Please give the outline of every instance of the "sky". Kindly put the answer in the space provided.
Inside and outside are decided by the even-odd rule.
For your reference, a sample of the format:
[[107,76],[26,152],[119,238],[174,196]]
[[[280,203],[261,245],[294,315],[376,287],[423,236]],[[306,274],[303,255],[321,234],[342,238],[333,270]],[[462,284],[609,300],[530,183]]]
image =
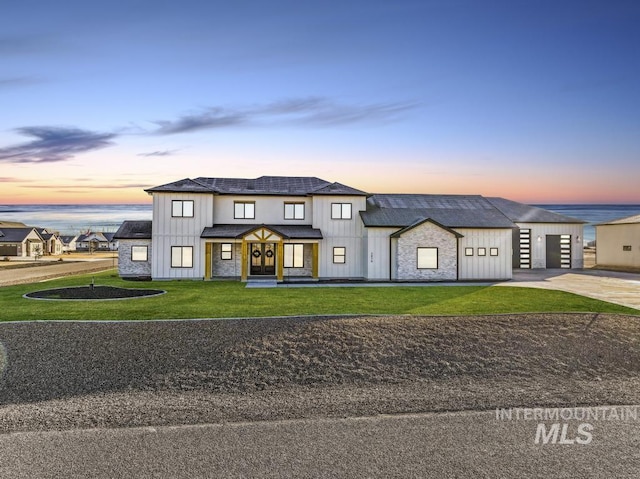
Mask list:
[[1,0],[0,5],[0,204],[146,203],[152,199],[142,190],[188,177],[315,176],[376,193],[482,194],[529,203],[640,203],[640,3],[635,0],[485,0],[295,0],[179,0],[114,0],[107,2],[64,0]]

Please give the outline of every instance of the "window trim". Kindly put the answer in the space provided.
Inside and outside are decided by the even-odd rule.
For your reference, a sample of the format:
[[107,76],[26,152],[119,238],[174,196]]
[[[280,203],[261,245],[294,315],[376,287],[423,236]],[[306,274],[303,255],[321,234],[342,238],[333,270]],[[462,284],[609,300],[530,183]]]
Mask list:
[[[193,246],[171,246],[171,250],[170,263],[172,269],[176,269],[193,268]],[[184,260],[185,256],[184,255],[185,251],[190,251],[190,259],[191,265],[184,265]],[[179,258],[180,262],[180,265],[174,265],[174,251],[180,250]]]
[[470,256],[474,256],[474,248],[472,247],[465,247],[465,256],[470,257]]
[[[416,256],[416,265],[417,269],[422,270],[426,269],[431,270],[435,270],[439,269],[439,251],[438,247],[417,247]],[[420,250],[435,250],[435,267],[427,266],[420,266]]]
[[486,247],[479,247],[478,250],[478,256],[487,256],[487,251]]
[[[333,263],[336,264],[346,264],[346,247],[342,246],[334,246],[332,251],[333,253]],[[342,254],[337,253],[336,250],[343,250]],[[342,257],[342,261],[338,261],[336,260]]]
[[[304,243],[285,243],[283,250],[283,268],[304,268]],[[296,254],[296,250],[298,247],[302,249],[302,253],[299,258]],[[296,263],[296,258],[300,259],[302,264]],[[290,251],[288,254],[288,249]]]
[[[233,243],[221,243],[220,255],[220,259],[225,261],[234,259],[233,258]],[[227,251],[225,248],[227,245],[229,248]],[[224,254],[227,253],[229,254]],[[227,256],[229,257],[224,257]]]
[[[305,206],[306,206],[304,202],[284,202],[284,220],[305,220]],[[293,206],[293,216],[287,216],[287,206]],[[296,214],[297,210],[297,206],[302,206],[302,216],[297,218]]]
[[[172,200],[171,207],[171,218],[193,218],[195,209],[194,200]],[[185,203],[191,205],[191,215],[184,215],[184,207]],[[175,209],[177,204],[180,204],[180,210],[179,214],[175,214]]]
[[[149,260],[148,252],[149,246],[147,245],[131,245],[130,256],[132,262],[148,262]],[[144,248],[145,254],[144,253],[145,259],[134,259],[134,248]]]
[[495,257],[499,256],[499,248],[495,247],[490,247],[489,250],[489,255],[493,257]]
[[[254,201],[234,201],[234,219],[255,219],[256,208],[255,207],[256,202]],[[252,205],[253,207],[253,215],[251,216],[247,216],[247,213],[246,209],[247,205]],[[243,205],[243,216],[238,216],[237,213],[237,206],[239,205]]]
[[[351,203],[335,202],[331,204],[331,219],[336,220],[351,220],[353,216],[353,204]],[[334,213],[334,206],[338,206],[339,204],[340,210],[340,215],[336,216]],[[349,216],[345,216],[345,209],[344,211],[345,206],[349,206],[348,215]]]

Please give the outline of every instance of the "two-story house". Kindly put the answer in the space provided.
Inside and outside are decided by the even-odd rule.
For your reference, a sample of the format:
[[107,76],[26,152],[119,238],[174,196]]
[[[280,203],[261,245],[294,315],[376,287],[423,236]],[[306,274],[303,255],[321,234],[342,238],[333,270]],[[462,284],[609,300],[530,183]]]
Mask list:
[[150,277],[154,279],[248,279],[271,277],[279,281],[306,280],[442,281],[457,280],[501,280],[511,278],[513,268],[543,267],[582,268],[582,221],[504,199],[465,195],[409,195],[369,194],[351,187],[313,177],[282,177],[264,176],[256,179],[212,178],[185,179],[146,190],[153,198],[153,221],[124,222],[115,237],[120,241],[120,274],[124,277]]

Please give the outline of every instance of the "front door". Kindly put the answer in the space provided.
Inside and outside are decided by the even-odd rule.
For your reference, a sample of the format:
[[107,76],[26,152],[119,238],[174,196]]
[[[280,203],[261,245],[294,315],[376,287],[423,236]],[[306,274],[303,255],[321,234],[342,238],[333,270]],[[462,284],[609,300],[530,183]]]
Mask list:
[[250,274],[253,275],[275,275],[276,251],[275,243],[251,243],[250,254],[251,261]]

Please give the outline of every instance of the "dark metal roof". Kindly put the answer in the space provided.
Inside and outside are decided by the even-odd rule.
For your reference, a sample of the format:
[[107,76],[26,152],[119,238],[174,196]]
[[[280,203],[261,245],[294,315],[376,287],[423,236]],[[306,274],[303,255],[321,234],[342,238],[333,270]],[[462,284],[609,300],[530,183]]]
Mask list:
[[152,235],[152,221],[124,221],[113,237],[113,239],[151,239]]
[[252,231],[262,227],[266,228],[281,235],[286,239],[323,239],[321,231],[309,225],[267,225],[245,224],[220,224],[209,227],[205,227],[201,235],[202,238],[224,238],[237,239],[241,238]]
[[366,227],[397,227],[404,228],[422,220],[431,219],[445,227],[490,228],[512,228],[516,225],[483,197],[476,195],[437,195],[399,194],[377,194],[368,198],[366,211],[359,213]]
[[[24,228],[20,227],[21,228],[3,228],[0,232],[0,242],[9,243],[20,242],[24,241],[27,236],[33,231],[38,232],[32,227],[28,227]],[[37,237],[40,237],[39,233]]]
[[513,222],[530,223],[567,223],[582,224],[586,223],[585,221],[536,207],[497,197],[491,197],[486,199]]
[[313,194],[338,195],[366,195],[366,193],[339,183],[333,183],[314,177],[263,176],[255,179],[237,178],[217,178],[201,177],[194,179],[184,179],[171,183],[147,189],[146,192],[174,192],[261,195],[281,195],[304,196]]

